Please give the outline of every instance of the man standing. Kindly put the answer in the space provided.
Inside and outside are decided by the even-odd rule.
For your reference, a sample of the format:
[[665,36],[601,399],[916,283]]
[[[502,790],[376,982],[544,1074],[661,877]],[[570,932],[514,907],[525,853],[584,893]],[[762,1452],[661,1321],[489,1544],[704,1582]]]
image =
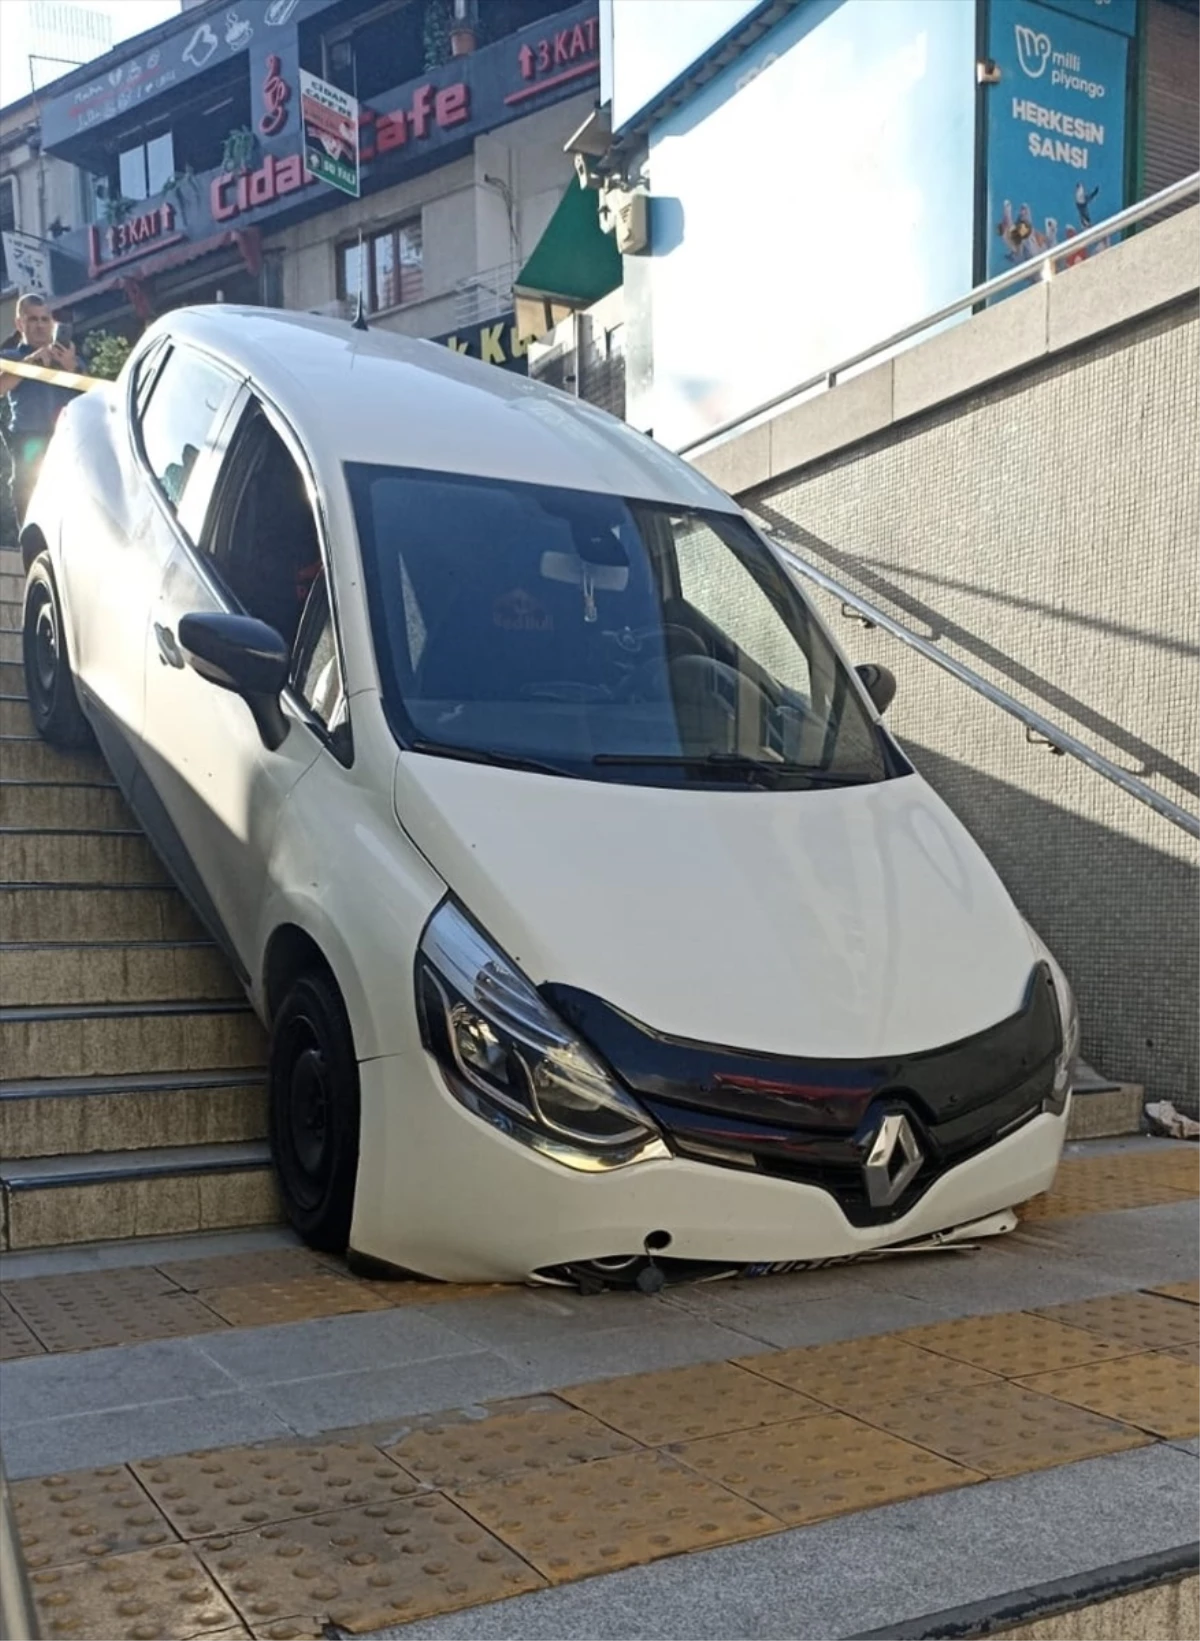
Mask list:
[[20,345],[0,352],[0,396],[7,398],[7,419],[3,425],[4,437],[10,453],[12,502],[19,526],[22,524],[40,465],[59,413],[74,395],[73,390],[3,372],[3,360],[10,359],[71,371],[77,369],[74,344],[52,342],[53,318],[43,298],[34,292],[20,296],[15,313]]

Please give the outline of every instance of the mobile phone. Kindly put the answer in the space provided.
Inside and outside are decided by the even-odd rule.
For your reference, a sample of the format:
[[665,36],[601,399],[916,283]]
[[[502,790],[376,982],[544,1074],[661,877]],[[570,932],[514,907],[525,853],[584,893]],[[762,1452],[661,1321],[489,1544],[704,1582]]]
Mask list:
[[73,339],[73,326],[67,322],[59,321],[54,324],[52,339],[55,345],[69,345]]

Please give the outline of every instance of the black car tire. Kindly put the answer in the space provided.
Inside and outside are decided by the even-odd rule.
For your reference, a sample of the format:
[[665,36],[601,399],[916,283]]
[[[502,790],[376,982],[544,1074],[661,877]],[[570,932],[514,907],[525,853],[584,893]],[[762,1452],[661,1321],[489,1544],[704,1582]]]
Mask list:
[[351,1028],[341,996],[330,975],[315,969],[295,981],[272,1022],[268,1074],[270,1143],[285,1210],[296,1231],[312,1248],[341,1253],[346,1249],[350,1231],[359,1148],[359,1078]]
[[53,574],[47,555],[41,553],[30,568],[25,589],[22,650],[26,692],[30,711],[37,733],[50,744],[63,749],[80,749],[92,744],[92,732],[80,706],[67,652],[62,612]]

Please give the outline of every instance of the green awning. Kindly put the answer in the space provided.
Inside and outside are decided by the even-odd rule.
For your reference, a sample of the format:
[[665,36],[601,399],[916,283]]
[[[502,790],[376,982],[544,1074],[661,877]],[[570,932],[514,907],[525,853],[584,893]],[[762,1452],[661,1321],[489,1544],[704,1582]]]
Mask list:
[[519,294],[545,298],[556,305],[577,308],[588,307],[622,284],[622,261],[613,236],[602,231],[598,219],[598,194],[571,182],[538,243],[513,285]]

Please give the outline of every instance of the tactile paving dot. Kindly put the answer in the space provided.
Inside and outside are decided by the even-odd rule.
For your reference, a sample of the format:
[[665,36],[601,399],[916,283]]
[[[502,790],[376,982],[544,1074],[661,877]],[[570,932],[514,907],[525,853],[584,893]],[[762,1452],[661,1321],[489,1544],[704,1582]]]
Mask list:
[[17,1312],[50,1352],[87,1349],[189,1335],[225,1328],[227,1324],[197,1299],[179,1290],[155,1269],[137,1268],[75,1273],[55,1278],[28,1278],[7,1285],[4,1292]]
[[411,1495],[419,1484],[377,1449],[366,1444],[342,1443],[236,1447],[132,1464],[141,1483],[184,1538],[191,1539],[252,1528],[365,1503]]
[[1032,1390],[1126,1423],[1165,1438],[1186,1438],[1200,1433],[1200,1369],[1170,1354],[1158,1352],[1134,1355],[1064,1371],[1036,1375],[1020,1382]]
[[257,1634],[263,1626],[285,1620],[299,1608],[356,1633],[495,1600],[541,1587],[544,1581],[504,1544],[443,1496],[429,1493],[401,1502],[379,1502],[356,1509],[205,1541],[199,1547],[206,1566]]
[[1031,1314],[1016,1312],[961,1318],[905,1331],[901,1337],[910,1343],[993,1372],[1007,1379],[1077,1365],[1126,1354],[1117,1344],[1046,1318],[1052,1313]]
[[102,1638],[106,1641],[187,1641],[210,1632],[237,1628],[238,1616],[188,1546],[175,1545],[113,1557],[100,1563],[49,1568],[31,1573],[30,1582],[45,1638]]
[[28,1567],[33,1570],[174,1543],[176,1534],[124,1465],[14,1482],[10,1486],[16,1523]]
[[746,1497],[789,1524],[804,1523],[981,1481],[981,1475],[838,1412],[788,1424],[702,1439],[672,1447],[670,1452],[705,1476]]
[[826,1411],[821,1404],[782,1384],[771,1382],[729,1361],[641,1374],[574,1386],[557,1392],[566,1400],[605,1421],[609,1425],[649,1446],[792,1420],[809,1412]]
[[868,1410],[880,1403],[996,1381],[982,1369],[922,1349],[891,1336],[881,1335],[829,1344],[767,1353],[740,1359],[741,1365],[764,1377],[803,1392],[829,1407],[853,1413]]
[[778,1531],[780,1523],[768,1513],[656,1452],[641,1452],[528,1476],[512,1477],[455,1493],[464,1506],[554,1584],[679,1553]]
[[1148,1290],[1157,1295],[1195,1306],[1200,1306],[1200,1280],[1162,1284]]
[[1019,1215],[1022,1220],[1062,1217],[1170,1203],[1196,1193],[1198,1181],[1196,1159],[1170,1148],[1146,1153],[1116,1152],[1095,1157],[1068,1159],[1061,1164],[1050,1192],[1021,1205]]
[[44,1348],[28,1326],[5,1300],[0,1296],[0,1361],[13,1360],[44,1353]]
[[221,1288],[266,1282],[277,1282],[300,1276],[323,1274],[336,1267],[333,1256],[322,1256],[304,1248],[289,1246],[163,1263],[157,1267],[158,1271],[185,1291],[194,1292],[208,1288]]
[[484,1420],[454,1423],[417,1431],[384,1450],[415,1476],[437,1487],[460,1487],[517,1472],[558,1467],[633,1451],[639,1445],[579,1410],[561,1408],[556,1410],[494,1415]]
[[1005,1381],[994,1381],[988,1385],[879,1406],[864,1416],[870,1423],[990,1477],[1014,1475],[1147,1444],[1149,1439],[1144,1433]]
[[1195,1361],[1197,1356],[1198,1319],[1194,1309],[1161,1295],[1133,1292],[1126,1292],[1039,1309],[1038,1314],[1112,1342],[1123,1353],[1163,1350],[1177,1352]]
[[198,1297],[229,1324],[235,1326],[261,1326],[390,1308],[390,1301],[366,1285],[329,1271],[283,1279],[200,1290]]

